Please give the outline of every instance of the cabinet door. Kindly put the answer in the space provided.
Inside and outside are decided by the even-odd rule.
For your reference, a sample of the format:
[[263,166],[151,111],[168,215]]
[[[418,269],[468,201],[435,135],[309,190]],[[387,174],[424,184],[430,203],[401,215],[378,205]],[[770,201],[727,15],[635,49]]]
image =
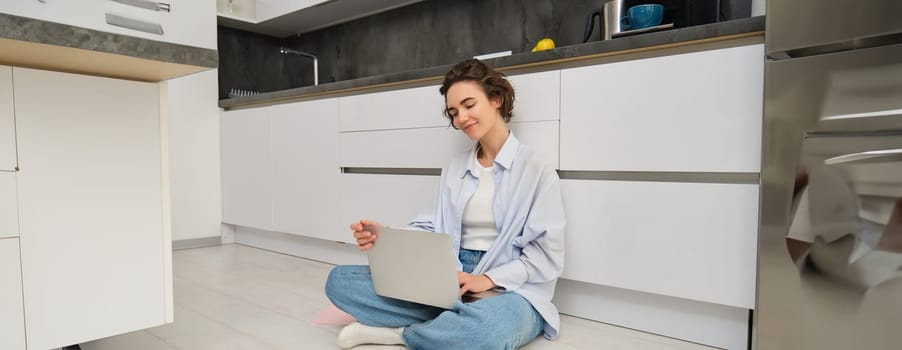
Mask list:
[[8,66],[0,66],[0,171],[14,171],[17,165],[16,152],[15,122],[14,111],[12,81],[12,68]]
[[[444,97],[440,94],[438,84],[429,86],[371,93],[339,98],[340,108],[340,130],[343,132],[438,127],[449,126],[449,121],[441,114],[445,105]],[[554,71],[514,75],[508,77],[516,92],[513,122],[541,121],[558,120],[560,115],[560,71]]]
[[160,21],[164,31],[163,40],[169,42],[215,50],[217,49],[217,32],[216,1],[210,0],[199,1],[195,0],[150,0],[154,2],[160,2],[170,4],[170,12],[161,12]]
[[[0,12],[9,14],[106,32],[166,42],[211,49],[216,49],[216,6],[213,0],[198,1],[194,0],[139,0],[150,6],[158,4],[169,5],[169,11],[159,11],[142,7],[128,5],[108,0],[85,0],[73,1],[5,0],[0,3]],[[142,22],[146,25],[159,26],[163,34],[134,29],[139,27],[131,23]],[[117,25],[109,23],[109,15],[128,20]]]
[[222,222],[272,231],[272,198],[273,184],[272,159],[270,133],[271,111],[270,107],[223,112],[221,116],[222,178]]
[[543,72],[508,76],[508,79],[515,90],[514,114],[512,120],[514,122],[560,120],[560,70]]
[[760,159],[763,95],[763,45],[747,46],[659,57],[563,70],[561,78],[561,170],[708,172],[760,172]]
[[758,185],[613,181],[562,180],[562,193],[567,216],[565,278],[592,283],[749,309],[754,308],[756,280]]
[[18,232],[18,219],[16,179],[16,173],[11,172],[0,171],[0,238],[16,237],[19,236]]
[[273,230],[329,240],[337,240],[347,232],[346,225],[338,222],[339,200],[338,194],[340,169],[338,165],[338,102],[336,98],[272,106],[272,121],[273,213]]
[[472,147],[474,143],[459,131],[446,127],[431,127],[433,128],[402,129],[356,132],[344,132],[340,134],[339,160],[342,167],[406,168],[441,168],[447,165],[451,158],[458,153]]
[[[436,127],[434,128],[402,129],[358,132],[344,132],[340,134],[339,163],[342,167],[410,168],[444,168],[454,156],[474,146],[476,141],[472,141],[461,132],[447,127]],[[559,146],[558,121],[544,121],[540,122],[510,123],[509,127],[522,144],[528,145],[544,160],[553,166],[558,166]]]
[[337,241],[353,243],[353,238],[349,229],[349,225],[362,219],[375,220],[388,226],[403,226],[420,214],[434,214],[438,185],[440,180],[440,176],[410,175],[352,174],[342,174],[341,179],[341,213],[339,219],[343,226]]
[[341,132],[356,131],[420,128],[449,126],[449,122],[442,114],[444,100],[439,91],[439,85],[364,94],[339,98],[340,112],[339,119]]
[[104,7],[106,0],[57,1],[21,0],[5,0],[0,3],[0,12],[13,15],[37,19],[44,21],[73,25],[86,28],[97,29],[104,23]]
[[22,294],[22,284],[19,254],[19,244],[18,239],[0,239],[0,330],[2,330],[2,337],[0,337],[0,349],[9,350],[22,350],[26,349],[25,338],[25,325]]
[[24,299],[27,310],[28,349],[55,348],[164,324],[172,300],[166,298],[167,284],[171,284],[171,271],[168,253],[170,234],[164,215],[170,208],[163,194],[169,190],[163,183],[164,172],[162,147],[159,85],[155,84],[15,68],[15,99],[21,171],[17,172]]

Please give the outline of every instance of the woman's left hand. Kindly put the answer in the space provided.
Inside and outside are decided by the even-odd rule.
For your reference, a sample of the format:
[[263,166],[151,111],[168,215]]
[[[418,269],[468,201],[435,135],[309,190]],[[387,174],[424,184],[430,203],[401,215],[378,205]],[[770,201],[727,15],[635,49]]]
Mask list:
[[458,271],[458,278],[460,289],[460,294],[463,295],[468,292],[473,293],[477,293],[486,291],[495,288],[496,284],[486,275],[483,274],[479,275],[475,275],[464,272]]

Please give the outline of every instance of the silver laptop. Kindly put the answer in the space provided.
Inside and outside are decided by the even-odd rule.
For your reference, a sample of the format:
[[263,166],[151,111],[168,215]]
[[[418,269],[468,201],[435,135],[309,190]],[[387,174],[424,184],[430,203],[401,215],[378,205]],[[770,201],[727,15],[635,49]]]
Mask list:
[[[367,252],[375,290],[378,295],[434,306],[451,310],[455,301],[461,301],[457,275],[457,258],[454,256],[450,236],[446,234],[388,227],[381,227],[377,229],[378,238],[374,245]],[[498,292],[490,291],[465,296],[464,301],[471,301],[495,295]]]

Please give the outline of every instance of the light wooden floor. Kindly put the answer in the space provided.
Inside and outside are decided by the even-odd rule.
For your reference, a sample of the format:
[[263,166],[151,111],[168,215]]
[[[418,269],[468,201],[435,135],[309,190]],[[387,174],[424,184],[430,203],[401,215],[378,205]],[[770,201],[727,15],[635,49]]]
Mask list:
[[[313,325],[312,321],[329,303],[321,288],[332,265],[239,245],[226,245],[213,247],[176,251],[173,256],[175,308],[175,323],[83,344],[81,348],[86,350],[127,349],[131,350],[274,349],[339,349],[335,342],[340,326]],[[573,349],[646,350],[695,349],[712,349],[704,346],[591,321],[562,315],[562,332],[554,342],[539,338],[523,349],[531,350]],[[404,347],[362,346],[354,349],[402,349]]]

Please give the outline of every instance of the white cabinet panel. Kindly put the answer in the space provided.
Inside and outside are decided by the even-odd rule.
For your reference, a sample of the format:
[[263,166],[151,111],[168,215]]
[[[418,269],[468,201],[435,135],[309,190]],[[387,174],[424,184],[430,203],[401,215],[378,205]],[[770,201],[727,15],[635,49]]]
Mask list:
[[[423,168],[443,168],[456,155],[474,146],[476,141],[471,141],[462,132],[446,127],[392,130],[341,133],[339,142],[339,164],[344,167]],[[510,123],[509,127],[520,141],[534,149],[539,156],[555,166],[558,164],[558,121],[544,121],[542,122]]]
[[522,144],[531,148],[539,158],[555,168],[559,165],[559,121],[544,121],[542,122],[512,123],[508,124],[511,130]]
[[341,131],[357,131],[432,127],[448,126],[450,121],[441,114],[445,106],[443,97],[439,92],[439,85],[371,93],[339,98],[339,127]]
[[434,214],[437,192],[440,176],[398,175],[351,174],[342,174],[341,179],[341,212],[339,220],[342,224],[342,229],[339,241],[355,243],[348,225],[363,219],[374,220],[389,226],[403,226],[420,214]]
[[398,168],[442,168],[447,165],[452,157],[475,144],[461,132],[447,127],[434,127],[433,128],[407,129],[358,132],[341,133],[339,137],[339,162],[342,167],[375,167]]
[[507,78],[515,90],[515,99],[512,122],[536,121],[559,120],[560,114],[560,70],[517,75],[512,75]]
[[20,265],[18,239],[0,239],[0,329],[3,333],[0,337],[0,349],[9,350],[26,350],[25,335],[25,325],[23,305],[22,284]]
[[[107,0],[51,1],[25,0],[5,0],[0,3],[0,12],[46,21],[59,23],[106,32],[148,39],[211,49],[216,49],[216,3],[212,0],[147,0],[148,3],[161,3],[169,5],[170,11],[157,11],[123,4]],[[107,13],[154,25],[159,25],[163,34],[152,33],[107,23]]]
[[750,309],[755,305],[758,193],[758,185],[606,181],[562,180],[562,190],[568,222],[566,244],[566,263],[563,278]]
[[215,50],[217,49],[217,20],[216,1],[212,0],[151,0],[170,4],[171,12],[161,12],[160,21],[164,31],[163,40],[169,42]]
[[562,70],[561,77],[561,170],[726,172],[759,172],[760,163],[763,93],[763,45],[746,46]]
[[15,68],[15,96],[20,170],[17,174],[24,298],[27,311],[28,348],[44,350],[160,325],[165,322],[168,305],[166,284],[172,281],[168,254],[170,233],[163,213],[169,209],[163,162],[160,110],[160,87],[155,84]]
[[12,68],[8,66],[0,66],[0,172],[5,171],[14,171],[17,164],[16,155],[15,120],[14,114]]
[[346,225],[338,221],[339,203],[338,193],[340,169],[338,165],[338,100],[334,98],[328,99],[272,106],[272,119],[273,205],[273,230],[329,240],[337,240],[344,237],[347,232]]
[[17,0],[5,0],[0,3],[0,12],[13,15],[37,19],[47,21],[72,25],[94,29],[98,29],[104,22],[105,0],[59,1]]
[[[445,104],[444,97],[440,94],[438,85],[364,94],[340,98],[340,131],[357,131],[436,127],[449,126],[449,121],[442,114]],[[516,90],[513,122],[558,120],[560,113],[560,71],[552,71],[509,76],[509,80]]]
[[15,237],[19,236],[18,231],[18,217],[17,200],[16,177],[16,173],[12,172],[4,172],[0,171],[0,238]]
[[273,183],[271,141],[270,134],[271,108],[254,108],[251,109],[223,112],[221,116],[222,178],[222,220],[226,223],[268,230],[272,230],[272,199]]

